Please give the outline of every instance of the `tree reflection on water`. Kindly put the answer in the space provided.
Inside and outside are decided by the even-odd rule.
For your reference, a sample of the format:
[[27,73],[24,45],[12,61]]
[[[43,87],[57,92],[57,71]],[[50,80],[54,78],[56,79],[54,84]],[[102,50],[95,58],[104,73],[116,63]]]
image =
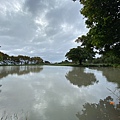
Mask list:
[[109,82],[117,83],[119,88],[120,88],[120,69],[118,68],[98,68],[98,70],[102,71],[104,76],[106,77]]
[[94,103],[85,103],[87,104],[83,105],[83,108],[82,113],[79,113],[79,111],[76,115],[79,119],[80,120],[120,120],[120,102],[117,104],[114,103],[112,98],[110,97],[112,96],[107,96],[109,97],[105,97],[107,98],[103,100],[100,100],[98,104]]
[[[2,86],[1,84],[0,87]],[[1,89],[0,91],[1,93]]]
[[[110,96],[106,97],[104,100],[100,99],[99,102],[100,103],[86,103],[83,105],[83,109],[81,113],[79,111],[76,115],[79,119],[80,120],[120,120],[120,97],[110,89],[109,89],[109,86],[107,86],[108,88],[105,89],[107,89],[114,95],[118,98],[118,102],[117,104],[113,102],[113,98]],[[99,78],[103,83],[103,79],[107,78],[106,79],[107,81],[114,82],[118,84],[119,86],[119,70],[117,69],[113,69],[109,68],[109,69],[104,68],[100,68],[96,69],[96,71],[93,69],[87,69],[91,71],[87,71],[86,73],[84,68],[76,68],[78,67],[74,68],[66,74],[66,78],[74,85],[76,85],[80,87],[83,86],[87,87],[85,86],[93,85],[93,84],[98,82],[98,80],[94,75],[96,74],[99,75],[101,74],[97,74],[97,69],[99,73],[101,73],[102,77],[103,75],[104,77]],[[111,73],[115,73],[114,75]],[[118,87],[117,88],[118,90]]]
[[98,82],[95,77],[93,73],[85,73],[84,70],[85,68],[74,67],[71,72],[70,70],[66,75],[65,77],[74,85],[77,85],[79,87],[84,86],[88,86],[94,84],[96,82],[97,83]]
[[0,71],[1,75],[0,73],[0,79],[6,77],[10,74],[10,75],[15,74],[20,75],[29,74],[30,72],[35,73],[37,73],[43,70],[43,67],[39,66],[0,66]]

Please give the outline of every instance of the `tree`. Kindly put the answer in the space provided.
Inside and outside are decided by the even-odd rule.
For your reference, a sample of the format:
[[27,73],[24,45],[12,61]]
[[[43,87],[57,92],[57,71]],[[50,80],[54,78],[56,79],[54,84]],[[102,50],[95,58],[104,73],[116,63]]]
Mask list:
[[3,59],[3,54],[4,53],[0,52],[0,61],[4,60]]
[[39,57],[32,57],[32,59],[36,65],[37,64],[43,63],[43,59]]
[[[83,8],[81,10],[81,14],[83,14],[85,18],[85,23],[89,29],[89,33],[88,31],[87,35],[84,35],[78,38],[77,41],[81,41],[88,47],[90,47],[95,48],[99,50],[101,54],[106,54],[106,53],[116,57],[120,58],[120,26],[120,0],[80,0],[80,2],[83,6]],[[77,1],[75,0],[74,0],[72,1]]]
[[48,61],[44,61],[45,64],[50,64],[50,62]]
[[40,57],[32,57],[20,55],[16,56],[10,56],[1,52],[0,53],[0,62],[1,62],[7,65],[8,64],[22,64],[20,65],[25,64],[38,64],[43,63],[43,59]]
[[83,64],[81,63],[87,59],[89,59],[93,57],[94,55],[94,53],[92,52],[87,52],[89,51],[85,48],[83,48],[79,46],[76,48],[74,48],[70,49],[70,51],[66,53],[65,57],[69,58],[68,59],[73,61],[74,62],[79,62],[80,65]]

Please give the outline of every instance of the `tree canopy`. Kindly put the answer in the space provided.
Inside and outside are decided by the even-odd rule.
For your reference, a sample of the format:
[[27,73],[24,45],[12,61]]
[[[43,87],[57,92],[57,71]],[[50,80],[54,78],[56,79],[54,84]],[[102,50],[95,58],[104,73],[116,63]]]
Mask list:
[[[81,41],[82,43],[82,45],[86,45],[88,47],[98,49],[101,54],[107,54],[115,56],[119,58],[120,58],[120,21],[120,0],[80,0],[80,2],[83,6],[83,7],[80,12],[81,12],[82,16],[83,14],[85,18],[85,23],[87,27],[88,29],[89,27],[89,31],[87,34],[80,37],[78,37],[77,42]],[[77,0],[72,0],[75,1]]]
[[9,65],[12,64],[10,65],[15,64],[22,64],[20,65],[25,64],[38,64],[43,63],[43,59],[40,57],[32,57],[20,55],[16,56],[10,56],[2,52],[0,52],[0,63],[3,64],[7,65],[8,63]]
[[94,55],[94,53],[92,52],[87,52],[89,51],[85,48],[83,48],[79,46],[76,48],[69,49],[71,50],[65,54],[67,55],[65,55],[68,59],[73,61],[74,62],[79,62],[80,65],[83,64],[81,63],[87,59],[89,59],[93,57]]

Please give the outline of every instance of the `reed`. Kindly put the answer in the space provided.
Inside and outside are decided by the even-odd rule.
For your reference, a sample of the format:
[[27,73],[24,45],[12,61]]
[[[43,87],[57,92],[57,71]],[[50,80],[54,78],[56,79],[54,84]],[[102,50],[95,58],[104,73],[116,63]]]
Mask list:
[[28,113],[24,113],[22,110],[22,112],[17,114],[17,113],[12,114],[12,115],[6,113],[8,112],[4,111],[0,117],[0,120],[29,120],[28,117]]

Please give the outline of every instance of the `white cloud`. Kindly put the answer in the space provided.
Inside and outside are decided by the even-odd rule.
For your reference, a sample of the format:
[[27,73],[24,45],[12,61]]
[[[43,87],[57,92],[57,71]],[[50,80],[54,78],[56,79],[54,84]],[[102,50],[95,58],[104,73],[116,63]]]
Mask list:
[[70,49],[80,44],[78,44],[74,42],[73,41],[79,36],[86,33],[88,31],[85,28],[83,17],[81,16],[79,12],[80,8],[81,7],[79,3],[75,2],[75,3],[69,0],[34,0],[36,1],[30,0],[11,0],[13,1],[5,0],[1,0],[0,3],[0,39],[1,51],[5,52],[6,54],[13,55],[19,55],[19,54],[31,56],[38,56],[43,57],[43,59],[51,61],[60,61],[64,59],[65,59],[64,54]]

